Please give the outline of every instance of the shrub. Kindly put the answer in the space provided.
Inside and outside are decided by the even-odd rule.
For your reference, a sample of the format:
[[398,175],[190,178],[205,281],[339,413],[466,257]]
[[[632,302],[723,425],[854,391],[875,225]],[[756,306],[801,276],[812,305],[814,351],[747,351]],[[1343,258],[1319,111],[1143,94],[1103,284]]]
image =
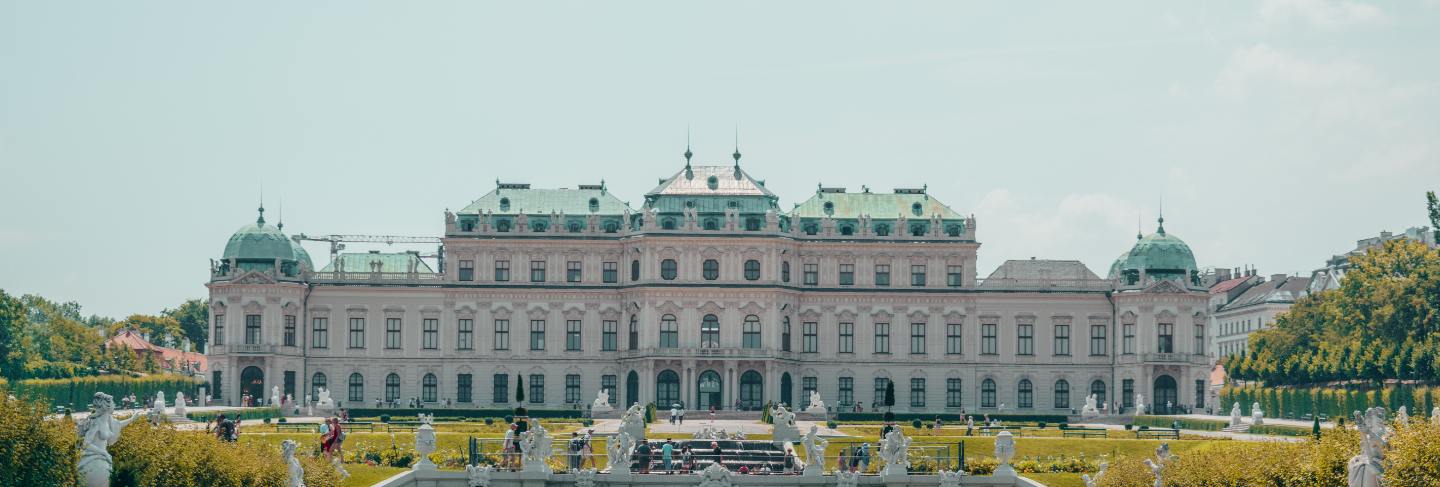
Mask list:
[[263,423],[266,424],[270,424],[272,420],[272,418],[268,417],[264,418],[263,419]]
[[837,428],[837,424],[835,420],[830,420],[826,422],[827,429],[828,428],[833,430]]
[[1042,421],[1041,421],[1037,423],[1038,427],[1038,428],[1042,429],[1046,428],[1047,424],[1046,422]]
[[913,419],[911,420],[911,424],[912,428],[917,429],[917,430],[922,428],[923,423],[920,419],[916,418],[918,419]]
[[1389,440],[1391,449],[1385,457],[1386,471],[1385,479],[1388,486],[1427,486],[1440,485],[1440,440],[1440,426],[1430,422],[1413,422],[1406,425],[1398,425]]
[[277,421],[277,422],[282,424],[287,423],[287,419],[283,417],[280,417]]
[[1127,430],[1127,431],[1132,429],[1134,425],[1132,424],[1128,424],[1124,425],[1125,430]]
[[278,407],[263,407],[259,408],[247,408],[232,410],[227,410],[216,412],[211,411],[187,413],[186,417],[197,422],[209,422],[214,420],[218,415],[223,414],[229,419],[251,420],[280,417],[281,413]]
[[45,402],[8,399],[5,395],[0,395],[0,453],[0,485],[51,486],[74,485],[78,480],[77,465],[79,454],[75,424],[68,420],[45,421],[46,407]]
[[216,486],[283,485],[286,478],[286,468],[279,460],[279,447],[224,443],[207,434],[177,431],[170,427],[152,427],[141,420],[125,428],[120,439],[110,450],[114,458],[114,484],[141,487],[160,487],[197,485]]
[[380,415],[380,422],[385,423],[389,423],[391,419],[391,416],[387,414],[384,414]]
[[484,424],[488,426],[492,426],[494,423],[494,418],[490,418],[488,417],[484,419]]
[[18,381],[10,384],[10,393],[19,397],[39,400],[51,406],[58,405],[67,405],[79,409],[85,409],[96,392],[104,392],[114,397],[118,405],[120,397],[133,393],[140,399],[151,397],[158,391],[164,391],[168,399],[174,397],[175,392],[185,392],[187,396],[193,397],[194,393],[202,382],[185,376],[157,374],[143,377],[134,377],[119,375],[96,376],[59,379],[32,379]]

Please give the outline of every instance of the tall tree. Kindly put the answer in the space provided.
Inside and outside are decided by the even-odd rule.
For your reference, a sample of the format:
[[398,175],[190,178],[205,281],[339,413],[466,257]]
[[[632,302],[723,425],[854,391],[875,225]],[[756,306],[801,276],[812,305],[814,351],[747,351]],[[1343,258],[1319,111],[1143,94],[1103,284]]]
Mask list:
[[135,329],[143,333],[150,342],[159,345],[171,347],[178,346],[180,340],[184,334],[178,321],[168,316],[162,316],[134,314],[119,322],[112,324],[110,328],[111,335],[127,328]]
[[1430,219],[1435,240],[1440,243],[1440,203],[1434,191],[1427,191],[1426,195],[1427,199],[1427,207],[1429,218]]
[[28,319],[25,307],[20,299],[10,296],[0,289],[0,376],[13,379],[22,377],[24,366],[27,360],[26,331]]
[[207,307],[204,301],[200,299],[190,299],[181,304],[178,308],[164,310],[162,314],[173,319],[178,322],[183,336],[195,345],[195,351],[203,353],[206,349],[208,338],[208,326],[209,316]]

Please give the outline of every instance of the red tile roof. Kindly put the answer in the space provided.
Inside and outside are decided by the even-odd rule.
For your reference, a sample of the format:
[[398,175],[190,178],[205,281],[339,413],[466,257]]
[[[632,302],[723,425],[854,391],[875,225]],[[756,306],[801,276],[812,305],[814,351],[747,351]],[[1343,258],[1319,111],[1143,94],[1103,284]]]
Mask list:
[[203,354],[154,345],[146,340],[132,329],[125,329],[107,341],[107,346],[121,345],[135,352],[146,351],[160,355],[158,359],[163,362],[162,367],[169,368],[171,364],[188,362],[196,365],[201,372],[208,370],[208,358]]
[[1248,276],[1246,277],[1240,277],[1220,282],[1211,287],[1209,290],[1210,294],[1218,294],[1227,292],[1231,290],[1250,279],[1252,277]]

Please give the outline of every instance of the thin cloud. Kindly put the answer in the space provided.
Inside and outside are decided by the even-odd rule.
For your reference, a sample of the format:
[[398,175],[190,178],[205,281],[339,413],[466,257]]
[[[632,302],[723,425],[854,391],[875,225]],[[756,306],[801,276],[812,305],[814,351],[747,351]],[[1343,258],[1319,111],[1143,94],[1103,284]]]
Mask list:
[[1297,23],[1325,30],[1335,30],[1359,25],[1381,23],[1388,21],[1388,16],[1375,5],[1350,1],[1309,0],[1265,0],[1261,3],[1259,14],[1266,23],[1283,25]]

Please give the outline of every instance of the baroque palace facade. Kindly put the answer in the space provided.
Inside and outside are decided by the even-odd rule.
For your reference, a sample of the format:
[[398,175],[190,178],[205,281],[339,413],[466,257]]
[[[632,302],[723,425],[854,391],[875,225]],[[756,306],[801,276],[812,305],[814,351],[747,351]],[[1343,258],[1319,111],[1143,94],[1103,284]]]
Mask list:
[[457,213],[446,212],[442,249],[435,269],[414,253],[340,253],[318,270],[300,245],[261,218],[232,235],[209,280],[212,335],[209,357],[215,401],[236,404],[242,394],[268,398],[272,385],[299,399],[327,387],[335,399],[350,407],[417,398],[430,405],[448,400],[456,407],[514,407],[516,380],[521,380],[529,407],[587,407],[602,387],[616,405],[682,402],[691,409],[758,407],[771,400],[794,404],[816,389],[831,406],[873,408],[893,381],[897,411],[1070,413],[1092,392],[1113,411],[1132,407],[1136,393],[1159,409],[1169,404],[1203,408],[1210,361],[1206,352],[1206,295],[1188,246],[1160,227],[1121,255],[1103,279],[1076,261],[1009,260],[983,280],[976,277],[976,220],[953,211],[922,188],[880,193],[823,187],[786,213],[775,194],[736,165],[696,166],[687,165],[646,194],[643,207],[634,212],[601,184],[568,189],[535,189],[526,184],[501,184]]

